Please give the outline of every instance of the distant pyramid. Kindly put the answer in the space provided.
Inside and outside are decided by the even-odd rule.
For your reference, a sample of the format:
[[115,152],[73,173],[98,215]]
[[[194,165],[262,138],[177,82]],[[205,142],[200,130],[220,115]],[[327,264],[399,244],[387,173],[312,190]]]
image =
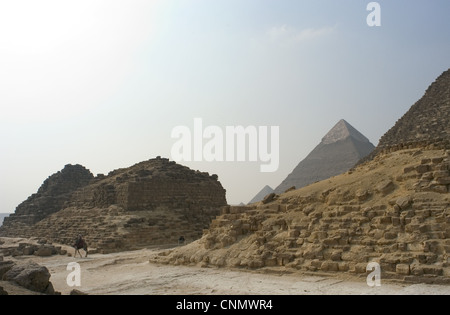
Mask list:
[[248,204],[252,204],[253,203],[258,202],[264,199],[264,197],[273,192],[275,191],[269,186],[267,185],[254,197],[251,201],[250,200]]
[[294,185],[298,189],[319,181],[338,175],[347,171],[355,165],[358,161],[372,152],[375,147],[368,139],[347,122],[344,120],[340,120],[322,139],[320,143],[305,159],[301,161],[293,171],[275,190],[278,195]]
[[422,98],[415,103],[396,123],[391,129],[382,136],[376,149],[367,157],[360,162],[370,160],[380,153],[386,150],[396,150],[411,147],[425,147],[432,144],[435,148],[443,148],[450,149],[450,69],[441,74],[428,88]]

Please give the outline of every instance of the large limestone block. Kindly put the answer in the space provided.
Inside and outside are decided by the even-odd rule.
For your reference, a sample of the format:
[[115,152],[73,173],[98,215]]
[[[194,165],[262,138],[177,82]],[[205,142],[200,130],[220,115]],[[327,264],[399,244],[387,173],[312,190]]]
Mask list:
[[395,184],[391,181],[393,180],[382,180],[376,187],[376,191],[384,196],[389,194],[393,192],[395,189]]
[[12,281],[23,287],[33,291],[42,293],[51,294],[55,293],[52,283],[48,280],[50,279],[50,274],[47,268],[39,265],[33,262],[29,262],[27,263],[14,265],[9,271],[4,274],[3,279],[6,281]]

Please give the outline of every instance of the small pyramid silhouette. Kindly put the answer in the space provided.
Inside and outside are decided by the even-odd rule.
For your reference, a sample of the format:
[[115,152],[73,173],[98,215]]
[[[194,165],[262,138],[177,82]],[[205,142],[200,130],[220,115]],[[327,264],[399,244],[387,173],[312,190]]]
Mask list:
[[338,175],[347,171],[355,165],[358,161],[372,152],[375,147],[367,138],[342,118],[324,137],[317,147],[303,160],[296,167],[279,186],[274,190],[278,195],[294,185],[298,189],[313,183],[319,181]]
[[248,202],[248,204],[252,204],[253,203],[258,202],[264,199],[264,197],[273,192],[274,192],[273,188],[269,187],[271,186],[266,185],[259,193],[255,195],[255,196],[252,200]]

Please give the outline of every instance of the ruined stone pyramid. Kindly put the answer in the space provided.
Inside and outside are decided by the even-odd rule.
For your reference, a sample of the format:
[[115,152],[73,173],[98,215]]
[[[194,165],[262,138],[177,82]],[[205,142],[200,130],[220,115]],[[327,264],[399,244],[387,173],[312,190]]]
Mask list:
[[269,187],[271,186],[266,185],[259,193],[255,195],[255,197],[251,200],[250,200],[248,204],[252,204],[253,203],[258,202],[264,199],[264,197],[273,192],[274,192],[273,188]]
[[69,200],[74,191],[89,184],[94,179],[94,175],[87,169],[84,166],[68,164],[60,171],[48,177],[43,183],[36,193],[27,198],[27,199],[17,206],[15,213],[5,220],[6,226],[10,220],[18,219],[27,224],[31,225],[36,223],[48,216],[62,209],[65,202]]
[[78,234],[82,234],[91,246],[105,252],[134,249],[151,245],[176,244],[179,237],[184,236],[186,240],[191,241],[201,236],[203,229],[207,228],[212,219],[219,214],[221,206],[226,205],[226,193],[216,175],[193,170],[164,158],[158,157],[126,168],[115,170],[106,175],[93,176],[90,171],[80,165],[66,165],[63,170],[52,175],[45,181],[38,191],[17,207],[15,213],[6,218],[0,229],[0,236],[15,237],[39,237],[59,243],[71,245]]
[[296,167],[279,186],[275,189],[275,193],[279,194],[293,186],[298,189],[318,181],[322,180],[344,173],[354,166],[359,160],[371,153],[375,146],[363,135],[346,121],[342,119],[324,136],[318,146],[303,160]]

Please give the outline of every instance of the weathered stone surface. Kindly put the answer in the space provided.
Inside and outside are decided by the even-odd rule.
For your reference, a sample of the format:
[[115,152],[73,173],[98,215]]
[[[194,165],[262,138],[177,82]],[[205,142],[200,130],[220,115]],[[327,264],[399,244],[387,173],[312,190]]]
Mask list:
[[50,274],[47,268],[32,262],[27,262],[29,263],[15,265],[3,275],[3,280],[8,281],[12,281],[18,284],[23,287],[33,291],[48,294],[54,294],[55,292],[53,286],[49,280],[50,278]]
[[404,196],[406,197],[401,197],[396,200],[396,205],[398,205],[401,210],[406,210],[410,205],[412,200],[411,196]]
[[28,246],[24,248],[23,251],[23,255],[33,255],[36,250],[36,247],[34,246]]
[[418,276],[422,276],[424,274],[423,267],[419,265],[415,264],[414,264],[410,266],[410,271],[412,275]]
[[0,280],[2,280],[5,273],[6,273],[13,267],[14,263],[11,261],[1,261],[0,264]]
[[271,193],[265,197],[264,198],[262,201],[263,204],[266,204],[274,200],[277,195],[275,193]]
[[409,275],[410,273],[410,266],[406,264],[397,264],[396,268],[396,272],[399,274],[404,275]]
[[34,253],[34,255],[42,257],[45,257],[52,256],[53,252],[53,248],[48,246],[40,246]]
[[326,261],[322,263],[321,268],[322,271],[339,271],[339,266],[337,262]]
[[449,185],[450,183],[450,176],[446,176],[448,177],[441,177],[436,179],[436,182],[440,185]]
[[366,273],[367,271],[367,263],[359,263],[355,264],[354,268],[354,272],[359,274]]
[[430,171],[431,169],[429,165],[424,164],[416,166],[416,172],[420,174],[424,174]]
[[364,201],[368,199],[371,195],[371,192],[368,190],[358,190],[356,193],[356,197],[358,200],[359,201]]
[[376,186],[377,193],[378,192],[383,195],[386,195],[394,191],[395,190],[395,186],[392,180],[385,180],[381,182]]
[[[40,245],[25,243],[20,243],[18,247],[0,248],[0,252],[6,253],[8,256],[10,255],[15,257],[25,255],[25,256],[34,255],[44,257],[59,254],[66,254],[67,252],[66,250],[62,250],[60,246],[54,246],[50,244]],[[3,256],[0,256],[0,261],[2,261]]]
[[448,187],[445,185],[432,185],[434,186],[430,187],[431,190],[439,193],[443,193],[444,194],[448,192]]

